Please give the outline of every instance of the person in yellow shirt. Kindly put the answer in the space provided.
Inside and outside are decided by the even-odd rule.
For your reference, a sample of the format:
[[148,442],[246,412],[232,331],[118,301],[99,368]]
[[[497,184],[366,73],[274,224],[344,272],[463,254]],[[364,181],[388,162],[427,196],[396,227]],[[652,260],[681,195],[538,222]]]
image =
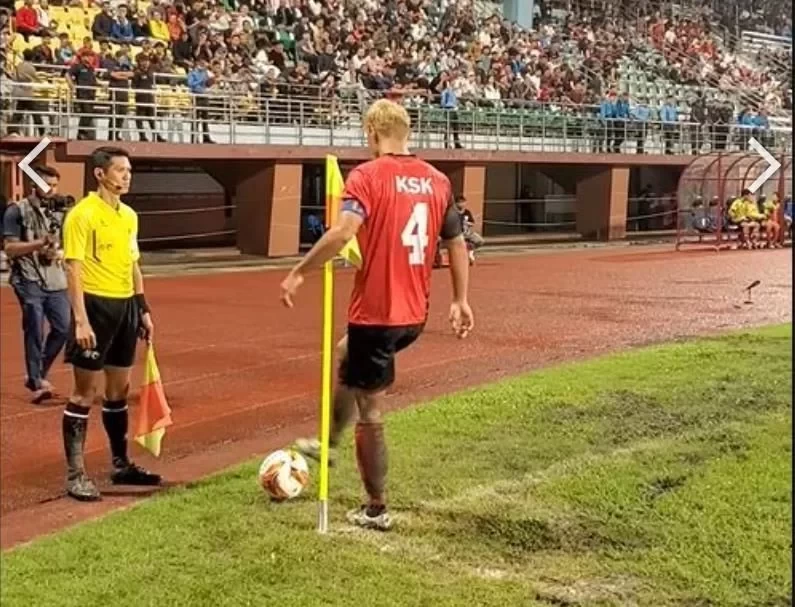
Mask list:
[[133,463],[127,456],[128,413],[127,399],[138,337],[151,341],[154,327],[144,292],[137,241],[138,218],[133,209],[121,202],[120,197],[130,191],[131,167],[128,154],[120,148],[100,147],[93,152],[89,164],[99,187],[75,205],[66,217],[63,228],[64,258],[67,270],[67,289],[72,311],[72,329],[66,345],[66,360],[73,366],[74,388],[64,411],[62,427],[67,467],[67,493],[78,500],[93,501],[102,498],[96,486],[86,473],[83,458],[90,407],[104,382],[103,423],[109,440],[112,457],[111,481],[115,484],[138,485],[158,485],[162,478]]
[[767,238],[767,246],[770,248],[781,248],[780,239],[781,227],[779,221],[779,217],[780,205],[777,193],[773,193],[769,201],[765,195],[761,195],[758,200],[758,208],[765,218],[762,224],[765,230]]
[[170,42],[170,34],[168,25],[163,18],[163,13],[159,10],[154,10],[152,13],[152,17],[149,22],[150,32],[152,38],[166,42]]
[[759,235],[760,225],[760,221],[763,217],[758,211],[756,204],[751,198],[751,193],[749,189],[744,189],[739,197],[732,202],[729,208],[728,213],[729,221],[740,230],[741,238],[741,246],[748,249],[754,248]]

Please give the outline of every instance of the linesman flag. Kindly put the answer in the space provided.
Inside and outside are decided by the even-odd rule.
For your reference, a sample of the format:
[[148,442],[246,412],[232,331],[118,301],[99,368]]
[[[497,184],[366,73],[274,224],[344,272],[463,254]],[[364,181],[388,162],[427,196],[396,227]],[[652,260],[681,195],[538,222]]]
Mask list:
[[[344,188],[344,181],[338,163],[336,156],[330,155],[326,155],[326,208],[327,212],[326,223],[329,227],[338,220]],[[362,258],[357,239],[355,237],[345,245],[338,255],[357,268],[361,268],[362,262]]]
[[162,440],[167,426],[172,425],[171,412],[166,399],[152,344],[149,344],[148,349],[144,377],[141,388],[138,423],[135,441],[152,453],[156,457],[160,456]]

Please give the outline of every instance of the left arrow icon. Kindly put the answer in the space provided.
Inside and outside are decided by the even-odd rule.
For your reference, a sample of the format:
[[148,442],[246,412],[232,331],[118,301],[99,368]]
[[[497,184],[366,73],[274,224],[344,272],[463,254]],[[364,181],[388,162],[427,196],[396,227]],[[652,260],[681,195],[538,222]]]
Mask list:
[[19,169],[32,180],[41,191],[45,193],[49,192],[50,187],[33,169],[30,165],[31,162],[38,157],[45,148],[49,145],[51,141],[49,138],[45,137],[37,144],[23,160],[18,163]]

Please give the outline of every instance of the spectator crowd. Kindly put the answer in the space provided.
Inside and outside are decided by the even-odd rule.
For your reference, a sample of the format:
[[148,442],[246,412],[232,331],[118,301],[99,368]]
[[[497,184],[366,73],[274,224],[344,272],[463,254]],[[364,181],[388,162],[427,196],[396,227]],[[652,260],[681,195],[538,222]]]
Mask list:
[[[67,15],[83,14],[85,0],[72,0],[55,12],[47,0],[24,0],[11,19],[4,17],[2,37],[6,73],[23,90],[44,75],[65,72],[77,102],[87,107],[95,100],[89,88],[104,80],[114,101],[123,105],[134,95],[140,136],[155,138],[154,77],[184,84],[196,97],[197,116],[203,121],[203,141],[209,141],[207,95],[259,94],[264,98],[312,96],[321,99],[348,99],[363,103],[384,94],[411,104],[432,103],[448,111],[468,106],[497,107],[541,104],[555,112],[591,105],[591,112],[606,120],[690,120],[704,124],[741,124],[765,130],[768,111],[791,111],[791,89],[783,77],[750,67],[711,36],[709,19],[665,17],[646,1],[644,15],[622,12],[623,2],[543,3],[539,21],[531,31],[495,16],[479,17],[471,0],[132,0],[114,0],[93,6],[90,24],[60,23]],[[658,51],[662,62],[645,67],[663,82],[712,87],[723,96],[694,95],[689,99],[627,98],[627,109],[619,103],[622,60],[642,50]],[[738,100],[733,90],[757,90],[760,98],[742,99],[741,114],[719,115]],[[26,43],[18,58],[8,49],[18,36]],[[90,137],[90,121],[81,119],[80,138]],[[121,127],[114,120],[110,136],[118,136]],[[563,5],[566,17],[551,15]]]

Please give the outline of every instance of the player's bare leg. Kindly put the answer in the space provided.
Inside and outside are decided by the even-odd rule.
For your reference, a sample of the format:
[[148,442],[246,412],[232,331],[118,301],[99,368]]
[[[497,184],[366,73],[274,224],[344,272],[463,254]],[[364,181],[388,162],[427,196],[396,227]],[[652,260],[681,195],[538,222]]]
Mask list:
[[[339,375],[340,379],[334,393],[329,443],[330,448],[329,455],[329,465],[333,466],[336,460],[336,448],[344,431],[350,423],[356,410],[356,396],[354,391],[343,384],[341,379],[344,375],[347,364],[347,335],[340,340],[337,346],[337,357],[340,362]],[[304,455],[319,462],[321,445],[318,439],[299,438],[295,443],[296,449]]]
[[100,493],[93,481],[86,475],[84,453],[90,409],[97,394],[97,387],[101,379],[101,372],[86,370],[74,367],[74,388],[65,408],[62,423],[62,431],[67,467],[67,493],[72,497],[81,501],[95,501],[101,499]]
[[102,409],[102,420],[109,441],[112,458],[113,470],[111,474],[111,481],[115,484],[149,486],[158,485],[161,481],[161,477],[142,468],[131,461],[128,456],[128,436],[129,420],[127,399],[129,391],[131,368],[112,367],[108,366],[105,370],[105,397]]
[[392,527],[392,521],[386,506],[386,479],[388,467],[388,460],[380,402],[383,397],[384,392],[372,393],[357,391],[357,403],[359,410],[359,420],[356,426],[356,456],[360,474],[368,499],[368,503],[348,513],[348,519],[352,523],[365,528],[387,531]]
[[780,236],[780,227],[778,223],[772,220],[769,220],[766,225],[766,233],[768,241],[768,248],[777,248]]

